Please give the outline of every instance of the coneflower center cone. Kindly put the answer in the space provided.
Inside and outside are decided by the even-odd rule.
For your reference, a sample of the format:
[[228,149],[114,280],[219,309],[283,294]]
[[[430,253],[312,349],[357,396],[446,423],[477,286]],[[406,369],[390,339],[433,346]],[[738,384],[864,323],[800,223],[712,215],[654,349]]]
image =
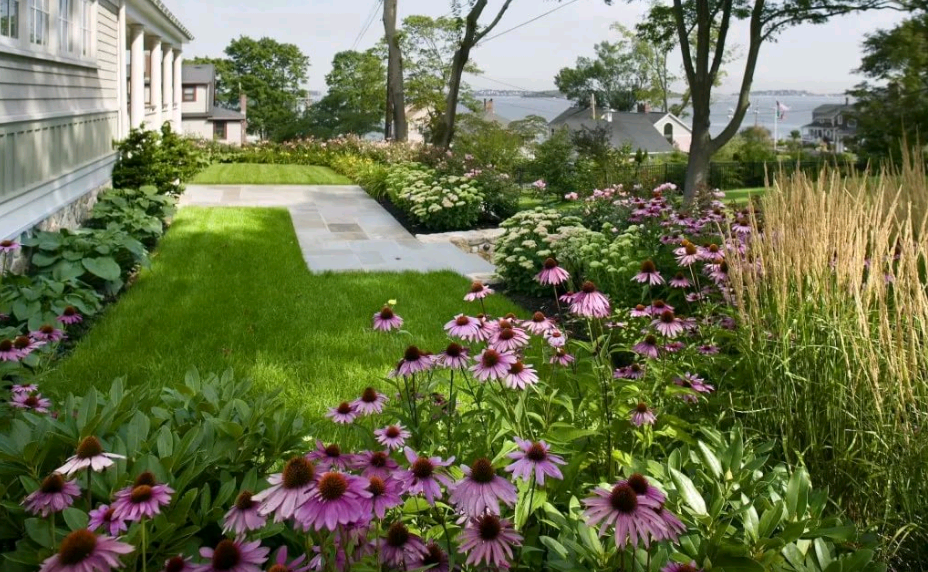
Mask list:
[[389,320],[394,317],[394,313],[390,307],[384,306],[380,312],[381,319],[385,320]]
[[545,322],[546,318],[545,314],[539,311],[540,312],[535,312],[533,315],[532,321],[536,323],[540,323]]
[[515,375],[522,373],[525,369],[524,364],[520,361],[516,361],[518,362],[513,363],[510,367],[509,373]]
[[99,440],[94,436],[89,436],[82,440],[77,449],[76,456],[81,459],[88,459],[102,454],[103,452],[102,446]]
[[0,247],[2,247],[6,248],[11,247],[14,243],[10,240],[4,240],[0,241]]
[[590,294],[596,291],[596,287],[594,283],[590,281],[585,281],[587,282],[584,282],[581,289],[584,293],[589,294]]
[[248,510],[254,507],[258,503],[252,500],[253,493],[246,490],[239,494],[235,502],[235,507],[241,510]]
[[661,299],[657,299],[652,302],[652,307],[658,310],[662,310],[660,309],[666,308],[666,303]]
[[394,439],[400,436],[400,429],[395,426],[390,426],[386,429],[385,434],[389,439]]
[[181,556],[176,556],[169,559],[166,564],[165,568],[165,572],[181,572],[186,568],[186,563],[185,559]]
[[500,360],[500,355],[496,350],[488,349],[483,352],[482,357],[482,365],[486,367],[492,367],[498,364]]
[[3,339],[5,340],[0,341],[0,351],[7,352],[8,352],[12,350],[14,346],[12,341],[7,339]]
[[634,512],[638,505],[637,496],[634,490],[629,485],[621,485],[614,488],[610,495],[610,504],[612,508],[621,513],[629,514]]
[[377,401],[378,395],[375,389],[371,387],[367,387],[362,393],[361,400],[366,403],[373,403]]
[[420,350],[415,346],[409,346],[406,350],[404,354],[404,361],[414,362],[419,360],[422,354]]
[[29,396],[24,402],[24,403],[27,407],[34,408],[38,406],[39,400],[37,397],[33,396]]
[[54,327],[46,324],[40,327],[39,330],[42,334],[50,335],[54,333]]
[[557,261],[552,258],[548,258],[544,261],[543,265],[546,270],[551,270],[557,267],[558,265]]
[[433,542],[428,544],[426,548],[427,552],[422,560],[422,564],[426,567],[433,567],[441,564],[445,562],[446,556],[439,545]]
[[93,553],[97,543],[96,535],[86,529],[81,529],[71,533],[65,537],[61,544],[58,556],[60,565],[70,566],[74,566],[82,562]]
[[471,287],[470,290],[471,293],[478,293],[484,290],[484,286],[483,284],[478,282],[474,282]]
[[68,306],[64,309],[63,314],[65,316],[73,316],[77,314],[77,311],[75,307],[71,306]]
[[649,259],[642,262],[640,269],[642,273],[654,273],[657,271],[656,266],[653,261]]
[[689,564],[685,564],[678,568],[676,572],[698,572],[698,569],[693,566]]
[[386,492],[386,487],[384,482],[381,478],[377,477],[370,477],[367,489],[374,497],[378,497],[384,495]]
[[455,358],[461,356],[463,349],[463,347],[456,343],[452,343],[448,345],[445,351],[446,355],[450,357]]
[[331,444],[325,447],[324,451],[327,457],[332,458],[336,458],[340,457],[341,453],[340,452],[340,448],[338,444]]
[[455,321],[456,325],[461,326],[465,326],[469,324],[470,324],[470,318],[466,316],[463,315],[458,317]]
[[58,473],[53,473],[43,480],[40,487],[41,492],[45,494],[50,494],[59,493],[63,490],[65,483],[64,477]]
[[496,475],[491,463],[487,458],[480,458],[473,462],[471,466],[471,473],[470,478],[474,481],[480,483],[490,483]]
[[647,492],[649,484],[647,479],[642,475],[638,473],[635,473],[628,478],[627,485],[633,489],[637,495],[643,495]]
[[641,368],[640,365],[636,364],[632,364],[630,367],[630,370],[635,373],[637,373],[641,372]]
[[660,317],[660,321],[667,324],[673,323],[675,320],[675,316],[673,312],[669,310],[666,310],[661,313]]
[[372,453],[370,460],[370,465],[378,468],[382,468],[386,466],[388,457],[385,452],[380,451]]
[[685,251],[686,255],[691,255],[689,256],[696,255],[698,252],[696,246],[690,243],[685,245]]
[[238,546],[232,540],[226,539],[219,542],[214,551],[211,562],[213,569],[223,571],[232,569],[240,563],[241,559],[241,552]]
[[131,502],[137,504],[145,502],[152,498],[153,491],[151,486],[145,485],[135,486],[131,491],[130,498]]
[[352,408],[349,402],[341,402],[337,409],[338,414],[346,415],[352,412]]
[[267,572],[290,572],[290,568],[287,566],[283,564],[275,564],[269,568]]
[[157,482],[153,474],[153,473],[146,471],[139,474],[136,478],[134,482],[134,486],[146,485],[150,487],[155,486]]
[[547,454],[543,446],[539,443],[533,443],[530,447],[526,453],[526,457],[530,460],[537,463],[543,461],[547,458]]
[[318,484],[319,493],[323,500],[330,501],[334,501],[340,499],[346,493],[349,484],[347,478],[343,475],[339,473],[326,473],[320,480]]
[[652,335],[648,335],[644,340],[645,344],[653,346],[657,346],[657,341],[656,337]]
[[636,407],[636,411],[639,413],[646,413],[648,410],[648,405],[642,402],[639,402]]
[[491,541],[496,539],[502,531],[502,526],[499,518],[493,515],[486,514],[479,519],[478,526],[479,536],[485,541]]
[[514,330],[510,328],[502,328],[497,336],[501,340],[511,340],[515,335]]
[[13,344],[16,348],[21,350],[30,347],[31,341],[28,337],[24,336],[20,336],[15,339]]
[[302,457],[296,457],[289,460],[284,469],[282,479],[283,487],[287,489],[294,489],[301,488],[311,483],[315,475],[315,468],[309,461]]
[[434,472],[434,465],[428,458],[420,457],[412,464],[411,471],[417,478],[422,479],[428,478],[432,476]]
[[405,546],[409,539],[409,533],[407,527],[399,522],[395,522],[389,528],[386,536],[387,544],[392,547],[399,548]]

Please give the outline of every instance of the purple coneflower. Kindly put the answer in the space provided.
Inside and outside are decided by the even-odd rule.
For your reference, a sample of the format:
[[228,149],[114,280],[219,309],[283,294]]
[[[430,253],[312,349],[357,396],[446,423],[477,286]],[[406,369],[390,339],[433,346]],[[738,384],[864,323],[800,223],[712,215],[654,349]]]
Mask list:
[[657,359],[659,356],[659,349],[656,337],[652,335],[647,335],[643,340],[632,347],[632,351],[646,357],[653,359]]
[[650,309],[642,304],[638,304],[630,311],[630,315],[632,318],[645,317],[650,317]]
[[518,496],[515,486],[512,483],[497,475],[490,461],[485,458],[479,458],[470,466],[462,465],[461,468],[464,473],[464,477],[452,486],[450,499],[457,509],[467,516],[474,517],[485,513],[500,514],[500,501],[509,506],[514,506]]
[[479,282],[474,282],[471,287],[469,293],[464,296],[464,301],[473,301],[485,298],[489,295],[494,293],[493,289]]
[[686,347],[685,343],[678,341],[674,341],[668,343],[663,346],[663,351],[670,353],[676,353],[680,351]]
[[114,516],[129,521],[138,521],[144,518],[152,518],[161,513],[161,507],[169,505],[174,490],[167,485],[158,483],[151,472],[145,471],[137,477],[132,485],[116,492],[113,504]]
[[393,459],[389,457],[388,453],[383,451],[367,451],[356,455],[356,461],[355,468],[361,471],[362,476],[366,478],[378,477],[382,479],[388,478],[400,467]]
[[665,311],[674,311],[674,307],[669,305],[664,300],[658,299],[654,299],[652,303],[648,310],[652,316],[659,316]]
[[372,387],[365,388],[360,397],[350,404],[358,415],[369,415],[382,413],[384,405],[388,399],[386,395],[378,392]]
[[577,295],[577,294],[571,291],[572,292],[567,292],[559,296],[559,301],[568,304],[572,304]]
[[191,558],[181,555],[177,555],[165,561],[163,572],[192,572],[195,570],[195,566],[191,562]]
[[405,445],[405,439],[410,437],[410,433],[400,425],[391,425],[384,428],[375,430],[374,432],[377,442],[391,450],[397,450],[401,448]]
[[680,266],[688,267],[694,264],[700,259],[699,250],[696,246],[688,241],[684,241],[680,248],[675,249],[674,253],[677,257],[677,261]]
[[387,530],[385,538],[381,539],[380,556],[382,561],[387,564],[405,570],[419,568],[423,557],[426,555],[426,548],[419,537],[409,532],[408,528],[401,522],[394,522]]
[[[676,385],[691,390],[696,393],[701,393],[708,394],[714,392],[714,386],[705,383],[705,380],[697,375],[686,372],[682,377],[678,377],[673,380]],[[685,394],[681,396],[684,401],[694,403],[698,401],[697,395],[693,394]]]
[[748,220],[743,217],[738,217],[735,221],[731,226],[732,231],[739,235],[746,235],[752,233],[752,228]]
[[16,250],[20,247],[20,244],[14,241],[10,240],[2,240],[0,243],[0,253],[7,253]]
[[373,329],[383,331],[389,331],[400,328],[403,323],[403,319],[395,313],[391,307],[386,304],[381,310],[373,315]]
[[567,340],[563,333],[559,330],[553,329],[544,334],[545,339],[551,347],[556,348],[563,348],[565,345]]
[[261,515],[259,511],[260,503],[253,498],[254,496],[251,491],[243,491],[237,498],[233,506],[226,514],[224,518],[223,529],[223,534],[232,531],[237,535],[243,535],[249,531],[263,528],[266,522],[266,517]]
[[677,318],[672,310],[664,310],[657,319],[653,320],[652,324],[659,333],[669,338],[674,338],[680,335],[684,330],[684,324]]
[[522,329],[510,327],[506,328],[500,327],[491,338],[489,344],[496,350],[500,352],[513,352],[526,346],[531,342],[529,337]]
[[119,560],[120,556],[131,553],[134,549],[132,545],[118,541],[106,535],[97,535],[86,529],[79,529],[67,535],[62,541],[58,552],[45,560],[42,564],[39,572],[109,572],[115,569],[122,569],[122,564]]
[[576,294],[573,299],[570,306],[570,311],[579,316],[597,318],[603,318],[608,316],[610,312],[610,308],[608,299],[598,291],[594,283],[589,280],[583,284],[581,291]]
[[274,474],[267,477],[267,481],[273,486],[253,496],[253,500],[262,502],[258,513],[265,516],[273,512],[275,516],[275,522],[280,522],[294,516],[296,509],[304,503],[308,498],[315,485],[315,467],[310,461],[303,457],[294,457],[287,462],[282,473]]
[[672,562],[668,564],[661,569],[661,572],[703,572],[703,570],[697,566],[695,562],[691,560],[691,562],[687,564],[679,563],[674,563]]
[[431,541],[425,546],[426,552],[421,561],[421,565],[430,572],[450,572],[449,556],[436,541]]
[[656,512],[661,504],[646,496],[640,496],[627,484],[616,484],[611,490],[598,486],[593,492],[594,496],[583,500],[583,504],[587,507],[584,512],[589,526],[600,524],[600,535],[605,534],[605,530],[611,525],[614,529],[615,542],[618,548],[623,551],[629,542],[635,547],[641,542],[648,547],[652,537],[664,535],[665,526]]
[[704,355],[715,355],[719,353],[719,349],[717,346],[709,344],[700,345],[697,349],[698,352]]
[[410,376],[416,373],[430,369],[433,363],[428,355],[415,346],[409,346],[405,351],[403,359],[399,361],[393,375],[396,376]]
[[468,349],[456,343],[450,343],[445,350],[445,351],[439,354],[436,361],[440,366],[454,369],[463,368],[469,366]]
[[657,510],[657,514],[664,525],[664,533],[654,536],[658,540],[668,540],[672,542],[678,542],[679,536],[683,534],[687,531],[687,527],[672,513],[662,504]]
[[36,384],[27,384],[23,385],[15,384],[11,388],[11,392],[14,394],[22,394],[20,393],[30,394],[38,391],[38,387]]
[[545,316],[545,314],[539,311],[534,313],[531,319],[522,322],[523,327],[533,334],[536,335],[543,335],[547,332],[557,327],[553,320]]
[[641,264],[640,271],[637,275],[633,277],[633,281],[636,281],[640,283],[646,283],[652,285],[659,285],[664,283],[664,279],[657,270],[656,266],[652,260],[648,259]]
[[80,323],[83,319],[81,315],[74,306],[67,306],[62,313],[57,319],[59,322],[70,325]]
[[48,413],[51,402],[48,398],[44,398],[39,394],[15,393],[9,403],[9,405],[15,408],[30,410],[39,413]]
[[402,499],[400,495],[400,491],[401,483],[395,479],[389,478],[382,478],[378,476],[373,476],[369,478],[368,484],[366,489],[370,496],[361,498],[363,512],[367,514],[374,514],[379,519],[383,519],[386,513],[386,511],[402,504]]
[[502,379],[508,372],[510,368],[518,359],[512,354],[507,352],[500,352],[491,348],[485,348],[476,358],[476,364],[470,368],[476,380],[485,381],[492,379]]
[[20,358],[24,358],[37,349],[43,346],[47,342],[35,340],[27,336],[18,336],[13,341],[13,345],[15,349],[19,354]]
[[339,472],[326,472],[318,480],[316,486],[305,503],[296,510],[295,519],[300,522],[304,530],[326,530],[334,531],[341,525],[345,525],[358,519],[363,516],[361,498],[371,496],[367,489],[368,483],[367,479]]
[[450,486],[454,483],[444,472],[439,470],[440,467],[447,467],[453,463],[454,457],[449,458],[446,462],[437,457],[425,457],[417,455],[411,448],[405,447],[405,455],[411,467],[402,475],[407,487],[407,493],[411,495],[423,494],[430,505],[434,505],[436,499],[441,498],[441,485]]
[[513,546],[521,546],[522,536],[515,531],[510,521],[498,517],[492,514],[485,514],[471,519],[465,527],[461,535],[460,551],[467,553],[466,564],[477,565],[482,562],[491,567],[509,569],[509,562],[513,557]]
[[344,471],[352,469],[356,460],[352,454],[343,454],[339,445],[335,443],[325,445],[322,441],[316,440],[316,450],[312,451],[306,455],[307,459],[316,463],[319,469],[326,471],[334,469]]
[[347,402],[342,402],[337,406],[329,409],[325,416],[337,424],[350,424],[355,420],[357,413],[351,403]]
[[631,412],[631,421],[635,426],[640,427],[645,424],[652,425],[655,423],[656,419],[655,415],[644,402],[639,402]]
[[89,516],[88,529],[93,531],[102,528],[110,535],[114,537],[127,530],[128,524],[125,520],[115,517],[114,509],[108,505],[102,504],[97,509],[89,511],[88,516]]
[[681,272],[679,272],[668,282],[671,287],[684,289],[690,287],[691,284],[689,279]]
[[618,485],[626,484],[634,490],[637,495],[646,497],[662,505],[666,500],[666,495],[657,488],[652,486],[644,475],[637,473],[633,473],[627,480],[618,482]]
[[0,341],[0,361],[19,361],[21,355],[19,351],[15,346],[13,340],[5,339]]
[[550,359],[551,364],[559,365],[564,367],[568,366],[575,361],[575,358],[569,354],[562,348],[556,348],[554,355]]
[[644,367],[638,364],[631,364],[631,365],[616,369],[614,373],[614,378],[619,379],[639,379],[645,375]]
[[710,277],[718,284],[723,284],[729,281],[729,267],[726,260],[722,260],[719,264],[715,265],[710,274]]
[[48,342],[56,342],[67,337],[63,330],[57,329],[50,325],[47,324],[42,326],[37,330],[33,331],[29,334],[34,340]]
[[67,481],[60,473],[54,472],[41,482],[39,489],[27,496],[22,503],[29,512],[46,517],[50,514],[60,512],[72,505],[75,498],[80,497],[80,488],[74,481]]
[[95,472],[100,472],[115,464],[113,459],[125,459],[125,456],[104,452],[100,441],[94,436],[87,436],[78,446],[75,455],[69,458],[63,466],[56,470],[65,475],[70,475],[74,473],[85,469],[89,469]]
[[288,561],[288,550],[287,546],[281,546],[277,552],[273,564],[268,568],[268,572],[308,572],[311,568],[310,564],[303,564],[307,556],[305,553],[289,562]]
[[538,380],[538,376],[536,371],[531,365],[527,365],[520,361],[516,361],[510,368],[507,374],[503,377],[502,381],[505,386],[511,389],[515,389],[524,390],[527,386],[536,384]]
[[209,562],[200,565],[195,568],[195,572],[261,572],[261,567],[266,561],[270,549],[261,546],[260,541],[246,542],[239,540],[224,539],[219,542],[214,549],[205,547],[200,549],[200,556]]
[[480,341],[481,338],[480,333],[481,325],[479,320],[462,314],[459,314],[452,320],[445,324],[444,328],[450,336],[459,338],[473,342]]
[[724,259],[724,254],[718,245],[713,243],[703,248],[700,253],[701,260],[718,264]]
[[557,261],[553,258],[548,258],[544,261],[542,271],[535,277],[538,282],[543,285],[557,286],[565,282],[570,278],[570,274],[558,265]]
[[564,477],[556,465],[564,465],[565,461],[559,456],[550,454],[548,444],[543,441],[534,442],[513,437],[520,450],[511,452],[506,456],[516,461],[505,468],[506,472],[513,473],[513,478],[531,481],[533,477],[539,486],[544,486],[546,476],[552,478],[560,480]]

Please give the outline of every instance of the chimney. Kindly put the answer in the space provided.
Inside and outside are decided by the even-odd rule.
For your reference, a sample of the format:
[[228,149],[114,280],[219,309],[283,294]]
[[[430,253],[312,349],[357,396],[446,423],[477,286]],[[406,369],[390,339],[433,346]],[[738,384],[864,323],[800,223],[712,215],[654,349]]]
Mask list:
[[648,113],[651,111],[650,104],[646,102],[641,102],[637,104],[637,112],[640,113]]
[[847,95],[845,98],[845,106],[848,106],[849,104],[849,98]]
[[242,120],[241,135],[241,143],[243,146],[246,142],[247,119],[247,94],[246,94],[240,90],[240,111],[246,118]]
[[486,98],[484,98],[483,101],[483,111],[486,112],[488,108],[488,102]]
[[493,114],[494,112],[494,101],[491,97],[487,102],[485,106],[485,111],[489,114]]

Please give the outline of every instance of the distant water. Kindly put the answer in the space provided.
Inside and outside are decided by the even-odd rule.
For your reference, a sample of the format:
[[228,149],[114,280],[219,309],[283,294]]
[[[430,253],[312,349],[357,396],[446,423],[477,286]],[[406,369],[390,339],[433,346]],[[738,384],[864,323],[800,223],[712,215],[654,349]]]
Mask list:
[[[741,126],[745,127],[756,124],[769,128],[772,133],[774,129],[774,108],[777,100],[790,109],[785,114],[785,118],[778,122],[779,138],[787,139],[791,130],[799,130],[801,126],[810,123],[812,119],[812,110],[819,105],[844,103],[844,97],[822,96],[755,96]],[[517,120],[533,114],[541,116],[550,121],[569,107],[571,103],[565,99],[555,98],[531,98],[511,96],[494,97],[495,114],[510,120]],[[737,101],[737,96],[719,96],[711,107],[711,133],[715,135],[722,131],[729,121],[729,110],[734,108]],[[683,120],[688,123],[687,118]]]

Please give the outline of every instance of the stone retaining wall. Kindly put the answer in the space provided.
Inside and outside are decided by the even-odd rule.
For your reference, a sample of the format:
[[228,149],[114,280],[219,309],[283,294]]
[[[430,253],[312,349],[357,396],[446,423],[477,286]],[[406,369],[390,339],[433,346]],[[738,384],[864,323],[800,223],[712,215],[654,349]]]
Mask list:
[[466,252],[476,254],[488,261],[492,262],[496,242],[503,233],[504,229],[492,228],[469,231],[456,231],[444,233],[428,234],[419,234],[415,236],[422,243],[437,243],[446,242],[454,245]]

